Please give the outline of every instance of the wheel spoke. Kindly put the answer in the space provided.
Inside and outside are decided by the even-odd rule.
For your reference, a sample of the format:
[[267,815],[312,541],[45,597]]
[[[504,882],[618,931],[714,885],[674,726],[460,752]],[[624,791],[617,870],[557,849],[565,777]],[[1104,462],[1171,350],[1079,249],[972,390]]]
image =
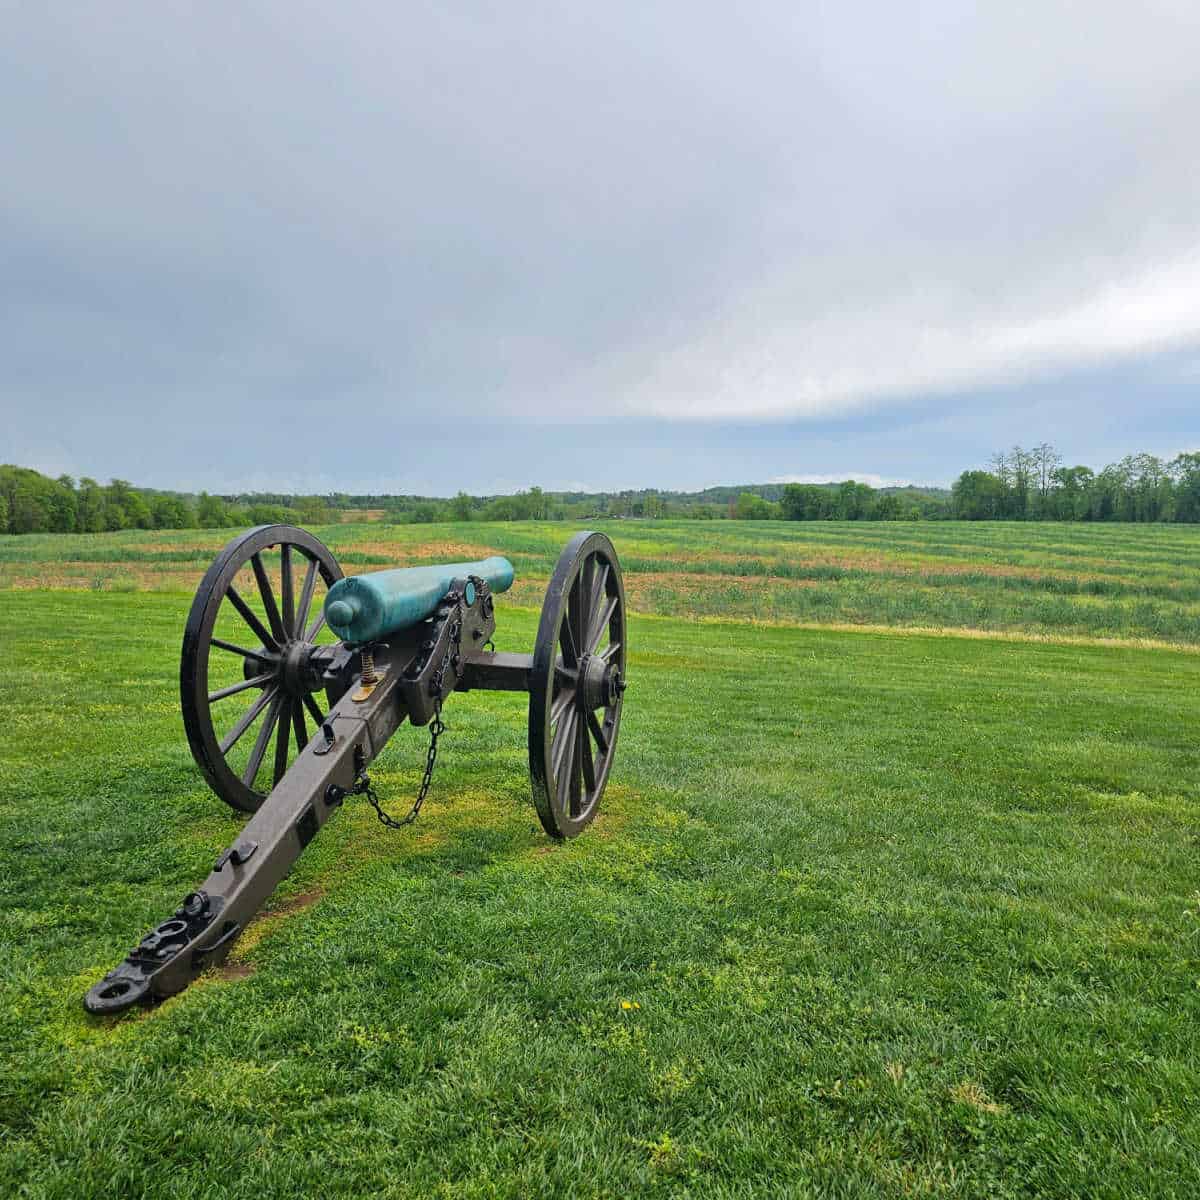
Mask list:
[[574,730],[578,713],[578,709],[572,708],[568,712],[560,724],[552,745],[551,766],[556,781],[560,781],[564,773],[564,760],[574,756],[568,753],[574,748]]
[[226,595],[250,628],[259,639],[263,646],[272,650],[278,650],[278,644],[273,635],[269,633],[257,616],[250,608],[232,583],[227,588]]
[[618,598],[614,596],[609,599],[603,610],[596,614],[589,632],[585,649],[585,653],[594,653],[609,623],[618,603]]
[[571,757],[568,781],[569,789],[569,806],[567,810],[571,817],[578,817],[582,807],[582,771],[580,737],[582,730],[581,724],[577,722]]
[[291,548],[289,543],[283,542],[281,546],[281,594],[282,618],[285,636],[289,638],[293,637],[295,633],[294,592],[294,582],[292,573]]
[[244,658],[250,658],[263,663],[274,663],[275,657],[264,650],[252,650],[214,637],[209,640],[211,645]]
[[293,700],[292,707],[293,728],[298,752],[303,750],[306,746],[308,738],[303,712],[303,706],[298,700]]
[[208,699],[210,704],[255,687],[263,687],[276,679],[276,672],[270,671],[239,682],[208,694]]
[[586,630],[586,619],[584,611],[585,598],[584,581],[583,577],[587,569],[586,560],[571,586],[568,601],[568,619],[574,646],[581,653]]
[[313,699],[311,695],[306,693],[303,697],[304,705],[308,710],[318,728],[324,722],[324,716],[321,712],[319,707]]
[[564,618],[560,627],[560,642],[563,654],[564,665],[569,669],[575,669],[580,661],[570,622],[568,613]]
[[305,634],[305,640],[310,643],[314,641],[325,624],[325,616],[323,610],[314,621]]
[[293,628],[298,633],[305,627],[314,592],[318,566],[317,559],[311,559],[308,565],[300,596]]
[[582,782],[585,795],[590,796],[596,792],[596,776],[592,753],[591,744],[585,724],[581,721],[578,725],[578,755],[582,771]]
[[274,700],[276,693],[276,688],[272,687],[264,690],[263,692],[237,722],[220,744],[220,750],[223,757],[227,754],[250,726],[267,704]]
[[599,653],[599,657],[607,662],[611,662],[620,650],[621,646],[621,641],[612,641],[604,650]]
[[286,640],[286,635],[275,599],[265,567],[259,553],[251,555],[251,563],[268,620],[276,640],[281,643]]
[[574,732],[574,723],[572,723],[570,735],[565,739],[562,765],[556,774],[555,780],[556,796],[559,807],[564,814],[571,815],[573,783],[576,773],[576,754],[577,744]]
[[277,786],[286,772],[291,730],[292,708],[293,703],[291,697],[285,696],[282,702],[275,748],[273,780]]
[[243,783],[248,787],[252,788],[278,717],[282,693],[277,691],[260,729],[242,777]]
[[592,580],[594,575],[594,559],[589,556],[583,560],[576,578],[576,583],[572,590],[572,599],[575,603],[573,624],[580,646],[584,642],[590,614]]
[[595,741],[601,757],[606,756],[608,752],[608,741],[599,720],[594,711],[590,710],[587,713],[587,725]]
[[603,600],[605,595],[610,568],[609,564],[606,562],[597,566],[593,571],[592,586],[588,607],[591,623],[594,624],[595,615]]
[[574,689],[563,688],[555,698],[552,704],[550,714],[550,724],[552,725],[561,718],[563,712],[573,705],[575,697]]

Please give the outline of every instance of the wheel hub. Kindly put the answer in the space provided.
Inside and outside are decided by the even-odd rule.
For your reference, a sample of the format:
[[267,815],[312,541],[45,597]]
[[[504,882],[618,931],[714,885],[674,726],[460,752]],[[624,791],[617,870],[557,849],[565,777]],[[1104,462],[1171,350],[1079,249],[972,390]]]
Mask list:
[[598,655],[592,654],[584,656],[580,663],[578,694],[582,708],[593,710],[603,707],[607,707],[616,702],[625,687],[619,668]]
[[316,647],[301,640],[291,640],[285,642],[279,651],[268,654],[263,650],[263,658],[245,658],[243,665],[243,675],[247,679],[260,675],[265,669],[274,672],[278,683],[289,695],[302,695],[318,690],[322,685],[319,671],[314,671],[312,661],[313,653]]
[[313,685],[310,661],[314,647],[300,639],[287,643],[283,648],[281,674],[284,688],[292,695],[306,694],[317,689]]

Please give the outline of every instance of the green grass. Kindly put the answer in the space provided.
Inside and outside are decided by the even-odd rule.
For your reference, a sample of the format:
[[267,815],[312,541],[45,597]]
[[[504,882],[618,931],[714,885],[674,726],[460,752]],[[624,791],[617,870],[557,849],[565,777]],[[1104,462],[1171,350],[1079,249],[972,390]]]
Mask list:
[[[1072,525],[1029,523],[835,523],[662,521],[598,523],[619,542],[632,600],[640,610],[668,616],[741,617],[770,622],[960,628],[1200,644],[1200,528],[1184,526]],[[188,590],[229,531],[187,531],[76,536],[0,537],[0,589],[40,587],[98,590]],[[510,555],[519,573],[514,602],[535,605],[569,528],[559,523],[391,525],[334,525],[318,531],[349,571],[496,552]]]
[[[200,880],[240,825],[202,785],[183,740],[176,693],[177,651],[188,594],[0,590],[0,1054],[0,1194],[44,1197],[697,1195],[1191,1197],[1200,1194],[1200,895],[1197,880],[1200,654],[1164,649],[635,618],[626,720],[604,811],[584,837],[560,847],[546,841],[528,800],[521,698],[477,693],[453,698],[432,796],[414,831],[386,832],[361,801],[347,805],[308,850],[223,970],[152,1011],[110,1022],[84,1016],[81,993]],[[1134,585],[1197,587],[1192,540],[1168,529],[613,526],[625,562],[702,562],[714,548],[776,565],[869,553],[894,571],[860,619],[889,619],[903,601],[921,624],[924,564],[1079,566]],[[1169,636],[1198,640],[1182,623],[1191,600],[1016,591],[987,601],[1019,629],[1146,635],[1152,606],[1180,623]],[[467,539],[510,551],[529,576],[544,575],[567,531],[558,526],[386,530],[411,548]],[[402,729],[374,772],[384,801],[400,810],[418,782],[425,733]],[[72,540],[72,553],[193,545],[192,586],[219,536],[192,534]],[[500,602],[498,647],[530,648],[537,613]],[[642,607],[672,611],[671,584],[636,569],[629,578]],[[344,558],[381,536],[377,528],[325,530]],[[21,582],[14,553],[41,552],[49,538],[0,542],[11,582]],[[847,619],[836,579],[827,611],[773,609],[770,616]],[[1066,605],[1039,617],[1026,600]]]

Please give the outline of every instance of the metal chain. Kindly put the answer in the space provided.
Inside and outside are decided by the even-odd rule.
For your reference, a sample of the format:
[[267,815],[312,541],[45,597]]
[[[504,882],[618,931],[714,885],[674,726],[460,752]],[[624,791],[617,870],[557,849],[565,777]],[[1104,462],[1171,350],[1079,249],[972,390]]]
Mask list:
[[416,798],[409,813],[401,819],[397,819],[384,811],[365,771],[360,773],[352,792],[365,795],[381,823],[387,828],[400,829],[415,822],[430,789],[438,752],[439,739],[447,728],[441,717],[442,705],[441,694],[446,669],[457,655],[460,647],[462,621],[459,615],[451,628],[451,634],[442,661],[430,681],[435,699],[434,716],[430,724],[430,739],[422,781]]
[[375,811],[380,822],[388,828],[399,829],[414,823],[429,792],[438,751],[438,740],[447,728],[440,718],[440,701],[435,710],[435,715],[430,724],[430,740],[422,782],[417,796],[409,813],[401,819],[394,818],[384,811],[367,775],[364,773],[359,782],[363,785],[361,790]]

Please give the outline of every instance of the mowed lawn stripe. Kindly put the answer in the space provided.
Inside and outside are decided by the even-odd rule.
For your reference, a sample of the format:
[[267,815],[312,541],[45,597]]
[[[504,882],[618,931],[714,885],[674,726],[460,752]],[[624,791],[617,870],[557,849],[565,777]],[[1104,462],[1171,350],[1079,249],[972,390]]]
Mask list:
[[[1076,525],[1003,522],[886,522],[598,521],[587,521],[612,535],[626,569],[630,602],[639,611],[674,616],[720,616],[781,622],[961,628],[1200,643],[1200,528],[1193,526]],[[190,591],[230,530],[136,531],[97,535],[0,536],[0,590]],[[372,521],[317,529],[349,571],[505,554],[517,569],[514,603],[537,604],[570,526],[555,521],[392,526]]]

